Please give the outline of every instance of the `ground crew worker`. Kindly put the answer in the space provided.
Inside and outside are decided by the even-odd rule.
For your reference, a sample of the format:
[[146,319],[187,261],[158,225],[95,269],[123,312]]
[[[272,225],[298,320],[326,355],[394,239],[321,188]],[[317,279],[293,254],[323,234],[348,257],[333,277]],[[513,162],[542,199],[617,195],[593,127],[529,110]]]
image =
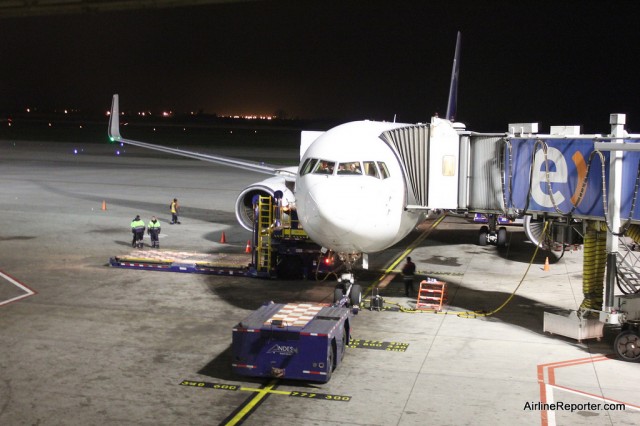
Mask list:
[[154,248],[159,248],[159,234],[161,230],[161,226],[159,220],[153,215],[147,227],[147,231],[150,236],[151,240],[151,246]]
[[407,257],[407,261],[402,270],[404,284],[405,286],[405,296],[409,297],[413,295],[414,290],[413,289],[413,280],[416,267],[414,263],[411,261],[411,257]]
[[174,198],[170,205],[170,209],[172,216],[172,220],[169,224],[181,224],[178,220],[178,215],[179,207],[177,198]]
[[131,229],[133,236],[132,247],[136,247],[137,244],[140,249],[143,245],[143,240],[145,228],[145,223],[141,220],[139,215],[137,215],[131,223]]

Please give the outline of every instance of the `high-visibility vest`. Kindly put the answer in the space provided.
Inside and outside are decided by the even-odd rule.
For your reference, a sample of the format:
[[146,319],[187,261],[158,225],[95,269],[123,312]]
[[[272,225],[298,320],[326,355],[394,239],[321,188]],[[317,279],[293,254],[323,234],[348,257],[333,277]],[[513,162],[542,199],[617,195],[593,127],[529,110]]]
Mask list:
[[154,221],[156,222],[150,221],[148,224],[148,228],[150,229],[154,229],[162,227],[159,221],[159,220]]

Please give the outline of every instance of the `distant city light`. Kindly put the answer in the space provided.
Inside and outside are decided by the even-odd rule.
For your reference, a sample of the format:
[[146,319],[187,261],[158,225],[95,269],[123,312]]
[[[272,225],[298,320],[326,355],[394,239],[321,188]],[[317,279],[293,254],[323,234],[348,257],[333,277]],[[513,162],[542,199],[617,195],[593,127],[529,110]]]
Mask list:
[[221,118],[241,119],[248,120],[272,120],[278,117],[274,116],[264,115],[222,115]]

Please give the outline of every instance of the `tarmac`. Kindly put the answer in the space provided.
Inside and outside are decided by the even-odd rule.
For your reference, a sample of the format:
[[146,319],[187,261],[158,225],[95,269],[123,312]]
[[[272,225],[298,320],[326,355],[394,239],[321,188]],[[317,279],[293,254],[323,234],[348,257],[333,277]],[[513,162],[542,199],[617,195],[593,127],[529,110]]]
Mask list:
[[[130,147],[118,157],[115,145],[0,141],[0,350],[0,425],[136,425],[285,424],[308,425],[514,425],[640,425],[640,367],[612,356],[613,330],[605,328],[604,339],[577,339],[544,333],[543,313],[576,310],[582,301],[582,251],[538,253],[530,265],[535,248],[517,226],[509,229],[509,245],[504,249],[477,245],[478,226],[461,218],[447,217],[435,228],[430,220],[399,245],[369,257],[371,271],[359,274],[368,306],[371,289],[377,286],[388,310],[363,310],[352,320],[353,337],[369,345],[350,349],[328,384],[245,379],[232,375],[230,350],[232,327],[264,302],[332,302],[334,281],[286,281],[122,269],[108,266],[108,258],[132,252],[129,224],[137,213],[147,222],[153,214],[162,221],[161,249],[204,254],[243,253],[251,234],[237,224],[233,210],[238,192],[264,176],[192,160],[176,158]],[[416,299],[405,297],[401,276],[395,276],[407,254],[415,261],[420,278],[432,277],[447,282],[448,298],[441,311],[415,311]],[[169,202],[176,196],[182,206],[179,225],[170,225]],[[270,152],[265,149],[265,157],[289,156],[295,158],[297,152]],[[224,153],[242,155],[241,146]],[[389,343],[399,350],[378,350]],[[548,272],[543,266],[547,256],[551,261]],[[485,316],[507,302],[498,312]]]

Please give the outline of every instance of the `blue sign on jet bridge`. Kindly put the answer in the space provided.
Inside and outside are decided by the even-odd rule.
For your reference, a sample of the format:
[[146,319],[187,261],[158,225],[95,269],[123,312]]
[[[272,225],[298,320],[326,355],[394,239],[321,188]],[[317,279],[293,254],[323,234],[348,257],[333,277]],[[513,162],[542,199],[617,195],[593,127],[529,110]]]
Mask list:
[[[511,199],[507,196],[507,202],[512,202],[512,207],[519,209],[527,208],[527,197],[529,197],[527,210],[557,214],[556,206],[561,213],[569,213],[578,199],[583,179],[586,175],[589,157],[593,150],[593,139],[548,139],[511,139],[512,148],[513,192]],[[587,182],[586,192],[573,214],[580,216],[604,216],[602,200],[602,170],[600,157],[594,154]],[[608,175],[609,161],[609,154],[604,152],[606,175]],[[506,178],[505,182],[508,186],[508,155],[505,160]],[[543,141],[547,144],[546,160],[543,148]]]
[[[527,206],[527,197],[529,201],[527,211],[544,212],[555,214],[569,213],[578,202],[573,214],[574,216],[604,219],[602,169],[602,161],[599,155],[593,155],[588,175],[589,158],[594,150],[594,139],[555,139],[551,138],[523,139],[510,139],[512,147],[512,179],[513,194],[510,199],[507,187],[507,204],[514,208],[523,209]],[[629,215],[635,188],[636,177],[639,165],[640,152],[625,152],[623,159],[622,195],[620,216],[624,221]],[[609,152],[603,152],[605,175],[605,190],[609,191]],[[505,186],[508,186],[509,166],[508,152],[505,152]],[[582,200],[578,204],[582,181],[586,176],[587,184]],[[640,208],[635,208],[633,219],[640,219]],[[542,142],[544,141],[547,145],[546,162]],[[530,174],[532,163],[534,171]]]

